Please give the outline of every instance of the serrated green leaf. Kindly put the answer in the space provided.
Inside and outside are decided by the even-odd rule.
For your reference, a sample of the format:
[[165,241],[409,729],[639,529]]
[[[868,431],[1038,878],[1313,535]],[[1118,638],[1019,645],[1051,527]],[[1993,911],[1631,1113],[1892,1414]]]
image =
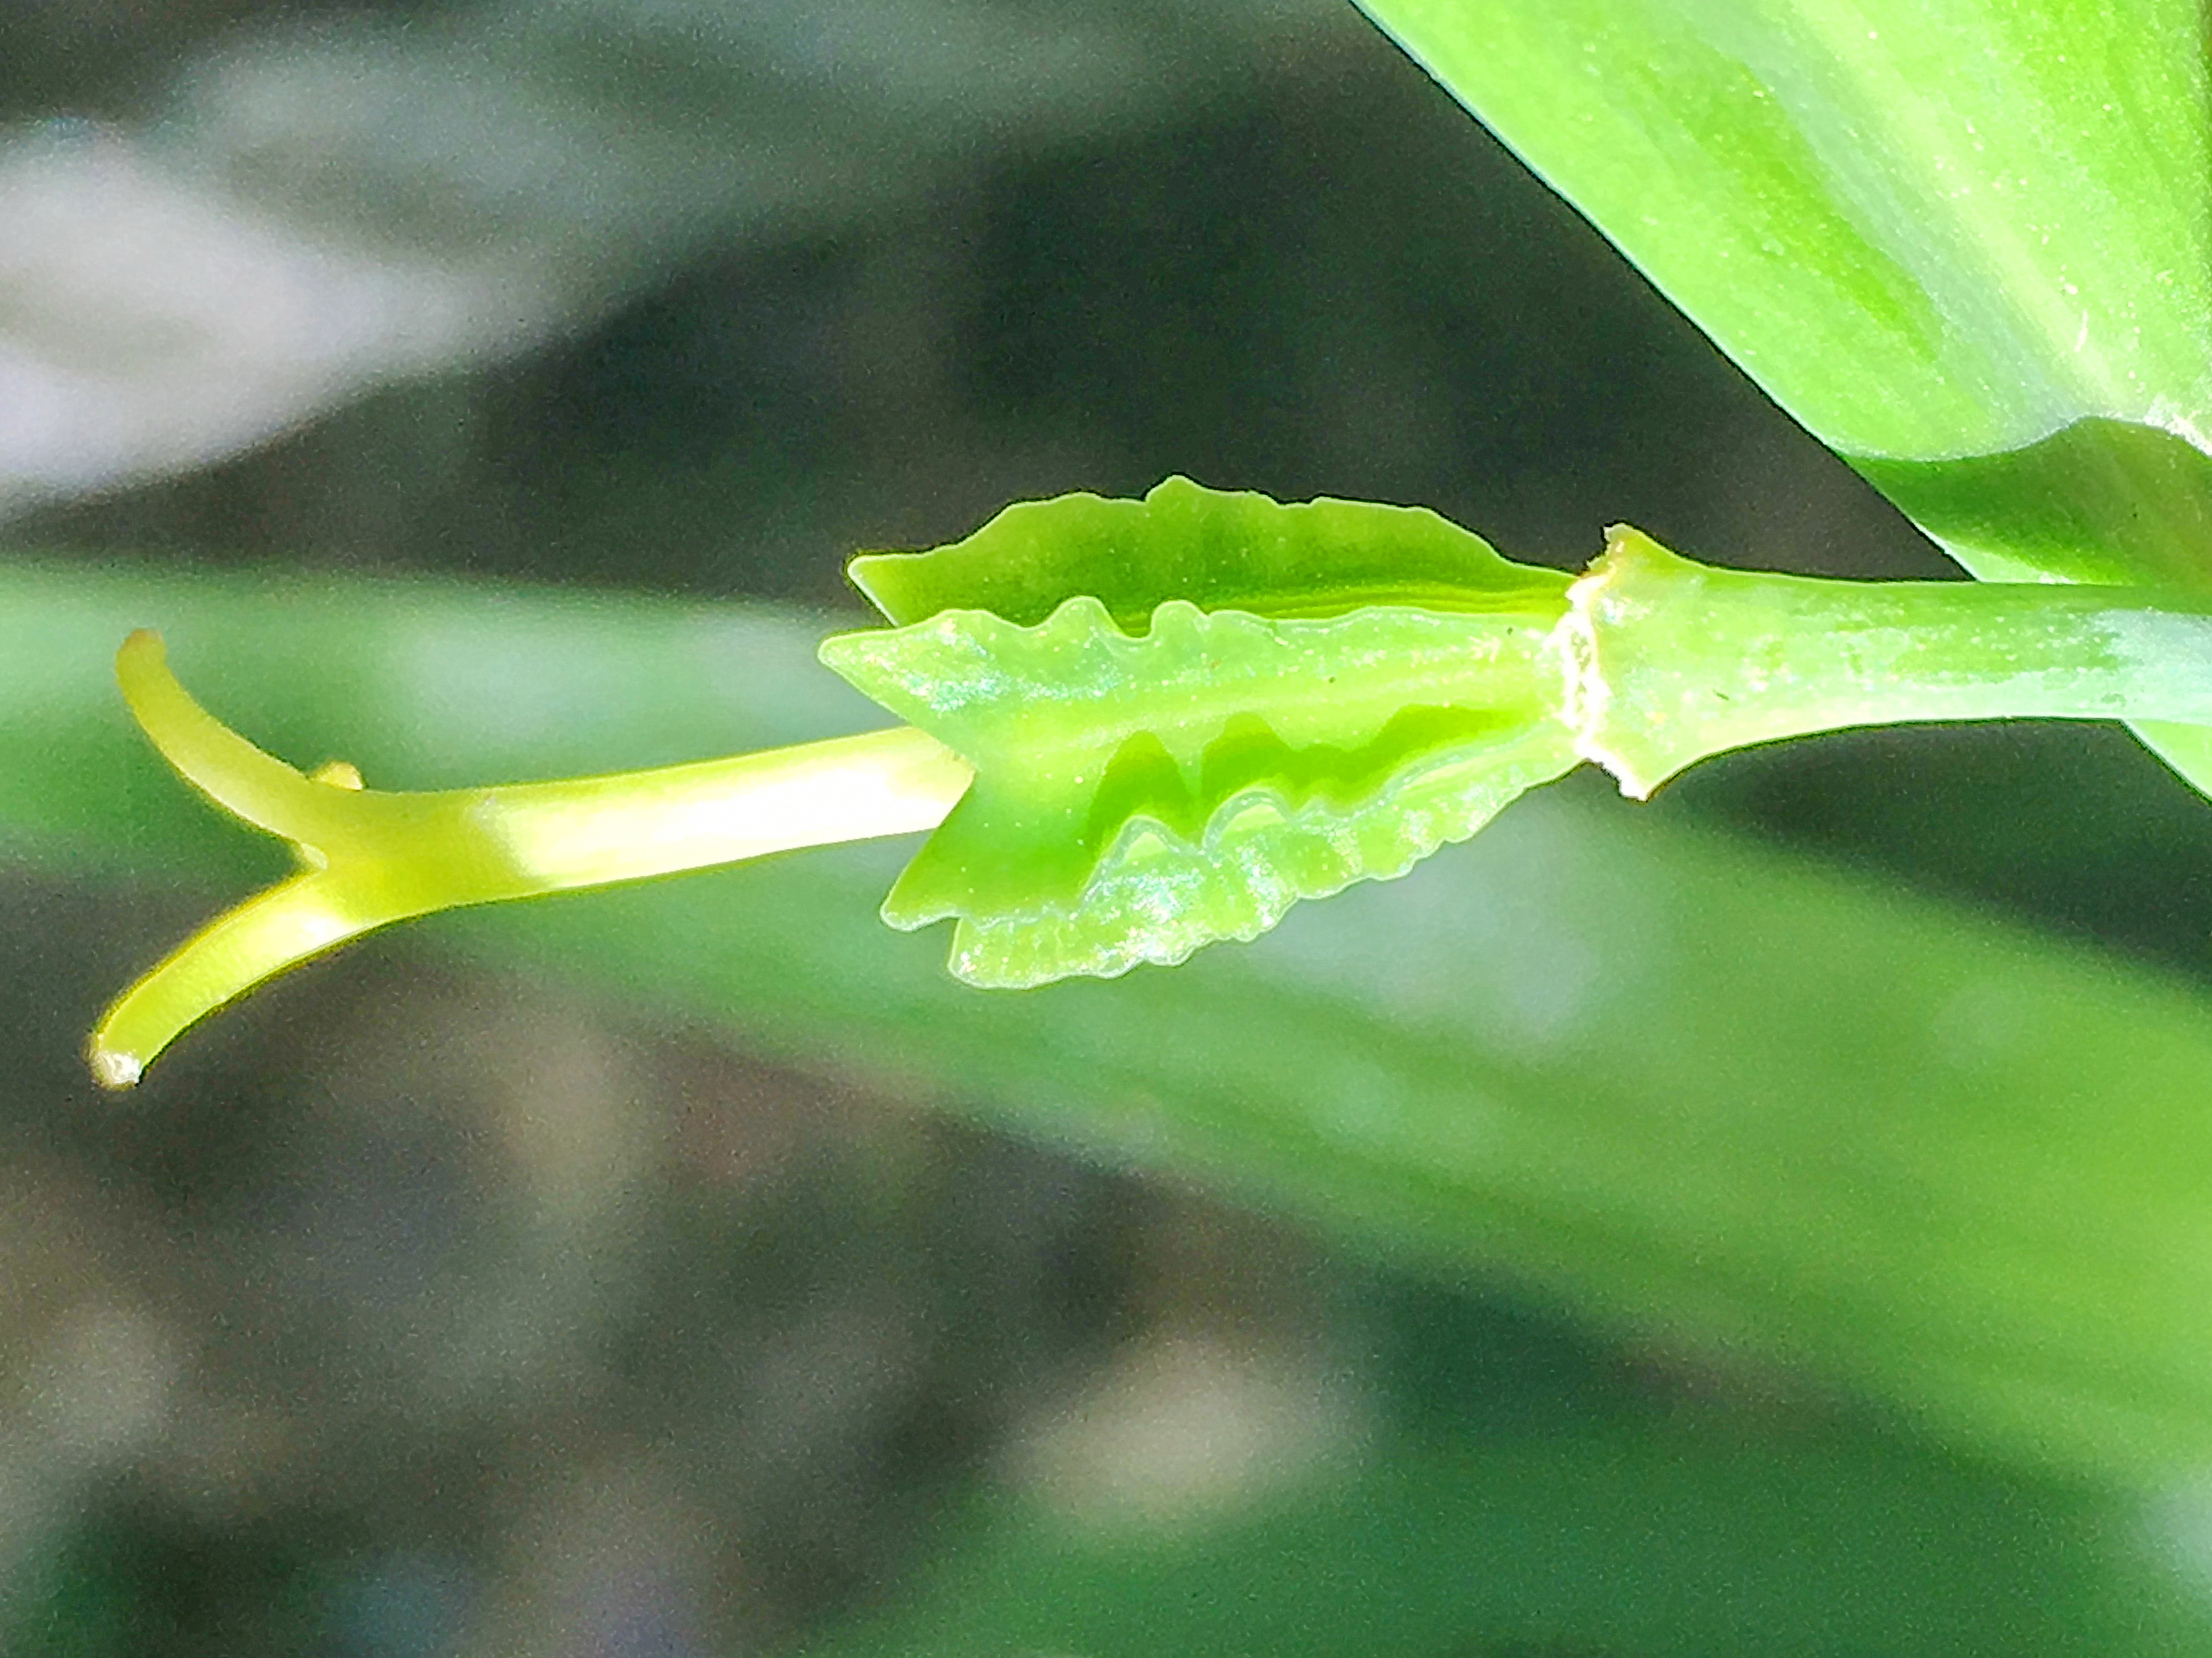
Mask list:
[[[970,983],[1006,987],[1181,961],[1206,942],[1255,938],[1299,899],[1328,896],[1359,879],[1395,877],[1443,843],[1466,838],[1516,796],[1577,763],[1571,737],[1553,716],[1561,688],[1543,643],[1565,607],[1565,576],[1511,563],[1435,515],[1334,502],[1284,507],[1257,495],[1220,495],[1176,479],[1141,503],[1078,496],[1012,510],[969,542],[896,565],[887,614],[991,598],[1014,614],[945,607],[904,628],[841,635],[824,642],[821,659],[866,693],[951,747],[978,770],[975,783],[900,878],[884,907],[884,920],[904,929],[957,919],[951,969]],[[1100,578],[1126,605],[1167,580],[1184,535],[1197,535],[1198,591],[1209,602],[1265,584],[1292,603],[1301,578],[1340,597],[1331,576],[1379,571],[1397,542],[1486,585],[1453,587],[1474,610],[1370,604],[1327,618],[1270,616],[1168,598],[1134,635],[1117,626],[1113,601],[1086,593],[1023,623],[1044,580]]]
[[1042,623],[1072,595],[1093,596],[1126,631],[1141,631],[1159,604],[1180,598],[1208,610],[1232,609],[1262,616],[1326,617],[1378,603],[1470,612],[1513,609],[1557,584],[1554,574],[1505,561],[1484,539],[1426,509],[1329,499],[1286,505],[1255,492],[1219,492],[1173,476],[1137,501],[1079,493],[1010,506],[968,538],[927,552],[865,555],[848,565],[848,576],[894,625],[915,624],[946,610],[980,610],[1025,626]]

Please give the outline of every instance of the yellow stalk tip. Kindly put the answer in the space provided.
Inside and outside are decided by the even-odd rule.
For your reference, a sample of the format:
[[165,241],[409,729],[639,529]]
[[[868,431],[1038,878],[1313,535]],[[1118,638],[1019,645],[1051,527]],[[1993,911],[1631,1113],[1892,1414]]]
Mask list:
[[144,1066],[137,1055],[106,1048],[96,1040],[88,1046],[87,1058],[94,1080],[104,1089],[118,1091],[134,1087],[140,1081]]

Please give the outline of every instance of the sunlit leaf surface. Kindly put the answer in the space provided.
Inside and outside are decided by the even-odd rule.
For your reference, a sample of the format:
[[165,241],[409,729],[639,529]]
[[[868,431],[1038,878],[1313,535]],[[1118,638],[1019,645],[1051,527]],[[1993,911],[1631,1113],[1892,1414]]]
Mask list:
[[1180,599],[1206,610],[1235,610],[1269,617],[1324,618],[1373,604],[1406,604],[1472,615],[1556,608],[1567,582],[1558,573],[1508,561],[1480,537],[1427,509],[1332,499],[1285,504],[1253,491],[1211,490],[1183,477],[1169,477],[1141,500],[1114,500],[1083,493],[1011,505],[965,539],[925,552],[867,554],[848,567],[852,580],[894,625],[915,625],[947,610],[981,610],[1024,628],[1042,623],[1073,595],[1091,596],[1127,634],[1142,633],[1160,604]]
[[1581,0],[1534,8],[1499,0],[1370,0],[1367,9],[1604,232],[1815,434],[1844,454],[1928,462],[2020,449],[2092,416],[2195,434],[2212,428],[2212,210],[2201,9],[2189,0]]

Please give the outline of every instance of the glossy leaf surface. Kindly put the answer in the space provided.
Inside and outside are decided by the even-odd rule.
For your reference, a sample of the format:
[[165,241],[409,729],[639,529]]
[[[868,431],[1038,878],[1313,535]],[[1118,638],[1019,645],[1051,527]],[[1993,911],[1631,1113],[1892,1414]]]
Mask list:
[[1501,0],[1369,0],[1368,9],[1825,442],[1845,454],[1927,461],[2020,449],[2090,416],[2187,432],[2212,430],[2212,210],[2201,8],[2184,0],[1571,0],[1536,8]]

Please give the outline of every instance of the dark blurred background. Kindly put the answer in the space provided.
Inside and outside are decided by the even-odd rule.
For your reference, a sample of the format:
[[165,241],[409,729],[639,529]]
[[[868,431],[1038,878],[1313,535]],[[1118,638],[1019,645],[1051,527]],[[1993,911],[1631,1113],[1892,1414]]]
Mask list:
[[[1936,552],[1742,379],[1349,6],[1326,0],[823,0],[326,4],[260,0],[20,0],[0,12],[0,495],[13,554],[256,570],[414,573],[854,609],[838,574],[851,551],[957,538],[1011,500],[1078,489],[1135,494],[1173,471],[1218,486],[1429,504],[1520,557],[1576,565],[1622,519],[1705,559],[1855,576],[1947,576]],[[1680,1410],[1785,1436],[1853,1410],[1781,1371],[1749,1373],[1596,1334],[1500,1283],[1436,1284],[1208,1195],[967,1127],[877,1085],[453,963],[404,935],[362,946],[203,1032],[126,1105],[94,1099],[74,1060],[90,1014],[201,902],[21,871],[0,882],[0,1001],[11,1013],[0,1193],[0,1650],[19,1654],[719,1654],[785,1649],[896,1599],[954,1496],[988,1477],[1079,1515],[1171,1518],[1358,1456],[1377,1422],[1441,1409],[1473,1422]],[[1647,810],[1719,822],[2200,972],[2212,881],[2197,803],[2113,732],[2017,730],[1855,736],[1716,765]],[[1566,1653],[1466,1631],[1435,1651]]]

